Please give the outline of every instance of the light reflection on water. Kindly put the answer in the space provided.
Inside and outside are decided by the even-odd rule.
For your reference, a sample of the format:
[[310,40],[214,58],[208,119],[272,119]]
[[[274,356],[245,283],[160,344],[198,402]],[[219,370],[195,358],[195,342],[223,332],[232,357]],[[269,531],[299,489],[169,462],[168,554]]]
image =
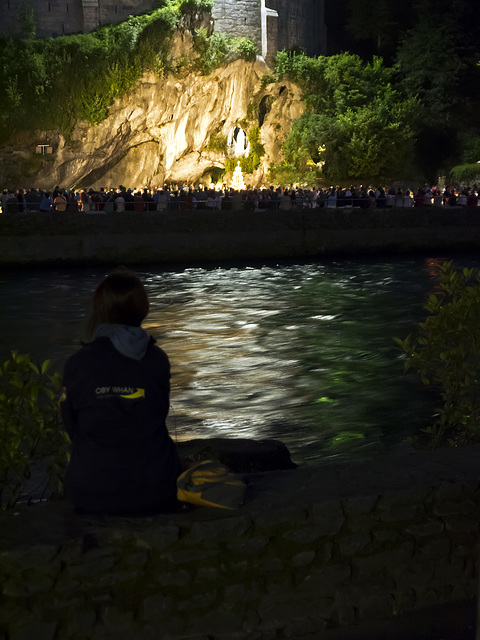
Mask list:
[[[214,436],[280,439],[287,444],[296,462],[310,462],[322,458],[371,455],[396,445],[425,422],[431,411],[431,400],[413,376],[406,376],[392,337],[408,335],[413,322],[422,316],[422,304],[434,285],[430,261],[420,258],[397,258],[393,260],[336,260],[314,263],[212,268],[193,267],[163,272],[161,265],[137,269],[148,288],[152,308],[144,326],[167,352],[172,364],[172,388],[169,427],[173,437],[179,440]],[[0,276],[2,312],[0,322],[2,356],[11,348],[34,355],[40,359],[51,358],[58,369],[80,343],[92,292],[107,271],[103,268],[8,271]]]

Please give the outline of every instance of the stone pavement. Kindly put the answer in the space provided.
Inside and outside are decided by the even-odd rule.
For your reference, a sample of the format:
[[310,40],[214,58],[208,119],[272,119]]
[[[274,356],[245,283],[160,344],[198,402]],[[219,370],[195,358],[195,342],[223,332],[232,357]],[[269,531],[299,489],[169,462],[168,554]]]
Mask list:
[[0,513],[0,572],[3,595],[0,605],[0,639],[24,640],[41,626],[43,640],[126,638],[187,640],[278,640],[282,639],[371,640],[403,638],[423,640],[470,640],[473,636],[475,599],[478,589],[479,477],[478,465],[480,446],[424,452],[412,451],[360,461],[249,474],[246,501],[240,510],[232,512],[197,507],[182,513],[139,519],[91,518],[77,516],[66,501],[45,503]]

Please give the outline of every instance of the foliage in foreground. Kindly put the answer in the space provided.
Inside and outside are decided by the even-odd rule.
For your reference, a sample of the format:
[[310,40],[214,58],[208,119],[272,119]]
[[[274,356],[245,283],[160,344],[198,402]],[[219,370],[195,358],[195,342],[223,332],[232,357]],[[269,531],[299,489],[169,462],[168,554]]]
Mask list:
[[406,356],[405,370],[414,369],[425,384],[440,391],[443,405],[436,410],[434,422],[424,430],[420,443],[425,440],[428,447],[435,448],[444,445],[457,445],[480,442],[480,271],[466,268],[461,271],[456,270],[450,261],[441,264],[439,268],[439,291],[429,296],[425,309],[429,314],[424,322],[420,322],[413,333],[404,340],[394,338]]
[[58,373],[49,374],[50,363],[48,360],[39,365],[32,361],[28,355],[12,353],[8,359],[0,365],[0,507],[12,508],[23,493],[30,478],[33,468],[39,465],[45,466],[46,474],[41,486],[52,486],[58,491],[62,488],[65,468],[68,459],[70,442],[68,436],[61,426],[59,412],[59,393],[61,389],[61,379]]
[[310,58],[304,54],[284,51],[277,54],[275,69],[277,81],[286,76],[302,88],[307,110],[295,123],[284,145],[284,162],[271,168],[273,180],[287,171],[297,175],[299,182],[309,182],[312,174],[314,182],[319,178],[334,183],[345,181],[390,181],[406,175],[412,165],[415,124],[421,111],[418,99],[405,97],[393,84],[393,70],[384,66],[381,58],[374,58],[371,63],[365,63],[359,56],[345,53],[327,57]]

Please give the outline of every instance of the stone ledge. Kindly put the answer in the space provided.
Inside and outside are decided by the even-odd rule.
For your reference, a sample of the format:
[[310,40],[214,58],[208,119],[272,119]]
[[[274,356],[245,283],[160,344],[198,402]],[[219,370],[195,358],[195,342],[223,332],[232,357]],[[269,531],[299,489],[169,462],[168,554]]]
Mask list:
[[[427,610],[435,605],[454,605],[472,600],[477,590],[480,494],[478,464],[480,446],[424,452],[415,451],[354,462],[249,474],[245,506],[234,512],[198,507],[184,513],[136,519],[78,517],[66,501],[45,503],[0,514],[0,571],[4,601],[0,605],[0,630],[14,640],[25,637],[30,624],[41,623],[46,639],[106,638],[118,628],[131,637],[154,638],[154,629],[162,625],[162,640],[211,636],[218,640],[269,640],[278,632],[288,639],[310,634],[317,638],[328,637],[337,629],[354,629],[372,620],[397,616],[403,612]],[[74,626],[80,619],[81,632]]]
[[435,250],[444,251],[477,249],[480,243],[480,219],[478,207],[448,211],[441,209],[426,209],[355,211],[319,209],[287,212],[215,212],[201,211],[165,215],[136,213],[92,216],[77,214],[39,214],[0,215],[0,264],[13,266],[121,263],[126,264],[179,262],[183,263],[257,259],[318,258],[331,255],[361,255]]

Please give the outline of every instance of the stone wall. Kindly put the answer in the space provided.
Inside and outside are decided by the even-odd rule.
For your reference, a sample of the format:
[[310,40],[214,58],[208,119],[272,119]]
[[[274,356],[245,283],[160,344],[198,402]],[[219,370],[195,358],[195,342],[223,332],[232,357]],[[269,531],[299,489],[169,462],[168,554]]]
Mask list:
[[[477,590],[480,494],[478,464],[480,447],[468,447],[373,458],[364,461],[250,475],[245,504],[235,513],[200,507],[180,514],[140,519],[91,518],[76,516],[65,501],[47,503],[0,513],[0,637],[15,640],[34,638],[53,640],[116,638],[215,640],[272,640],[276,638],[329,638],[331,630],[349,629],[385,617],[394,631],[403,613],[472,601]],[[403,637],[426,637],[411,632]]]
[[153,10],[155,3],[151,0],[130,0],[126,2],[115,0],[1,0],[0,5],[1,33],[12,35],[22,35],[18,18],[20,7],[25,2],[33,8],[37,26],[37,37],[41,38],[92,31],[100,25],[125,21],[129,15],[134,15]]
[[155,3],[150,0],[128,0],[124,1],[112,0],[82,0],[83,10],[83,32],[89,32],[95,30],[98,26],[113,23],[118,23],[126,20],[131,15],[136,15],[150,11],[155,7]]
[[[0,33],[11,35],[22,35],[18,18],[21,5],[25,2],[33,8],[37,26],[37,37],[41,38],[92,31],[102,25],[124,21],[130,16],[152,11],[158,4],[153,0],[0,0]],[[324,22],[324,0],[266,0],[267,7],[278,10],[278,43],[276,29],[270,31],[271,51],[296,46],[303,46],[310,55],[326,54],[326,34]],[[265,0],[214,0],[213,16],[216,30],[234,36],[243,36],[253,39],[261,52],[262,32],[261,4],[265,4]]]
[[[28,4],[33,8],[37,27],[37,37],[46,37],[83,32],[83,10],[81,0],[28,0]],[[2,34],[14,36],[22,35],[18,16],[23,0],[0,0],[0,30]]]
[[231,35],[250,38],[261,51],[262,34],[261,13],[261,5],[264,0],[215,0],[212,15],[215,31],[221,32]]
[[324,0],[298,0],[294,4],[288,0],[267,0],[267,6],[277,10],[280,17],[278,24],[277,50],[288,50],[299,46],[304,48],[309,56],[326,55],[327,39],[326,27],[324,21]]
[[269,62],[273,61],[274,54],[279,50],[301,47],[305,49],[308,55],[326,55],[326,27],[324,21],[324,0],[297,0],[293,2],[289,0],[214,0],[214,7],[212,15],[215,25],[215,30],[235,36],[243,36],[252,39],[262,52],[262,7],[276,11],[279,17],[268,16],[264,25],[267,35],[267,50],[266,57]]
[[285,212],[180,211],[167,213],[77,214],[52,214],[0,215],[0,264],[9,265],[64,263],[94,263],[189,262],[283,258],[319,258],[324,256],[378,253],[398,253],[416,251],[473,250],[480,246],[480,217],[476,209],[427,208],[402,210],[346,210],[320,209]]

